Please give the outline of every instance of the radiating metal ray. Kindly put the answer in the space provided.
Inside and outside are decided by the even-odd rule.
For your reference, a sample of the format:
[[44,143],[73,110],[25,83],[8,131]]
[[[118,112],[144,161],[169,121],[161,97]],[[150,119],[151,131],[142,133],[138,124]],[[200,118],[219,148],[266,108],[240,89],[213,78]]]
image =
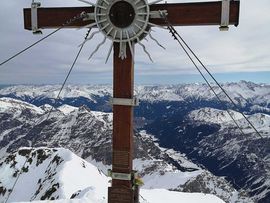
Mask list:
[[118,31],[116,29],[113,37],[113,41],[114,39],[115,41],[116,37]]
[[160,2],[164,0],[158,0],[148,3],[148,5],[152,5]]
[[103,20],[96,22],[99,24],[107,21],[107,19],[103,19]]
[[113,46],[114,42],[112,41],[106,58],[105,64],[107,64],[109,58],[112,51]]
[[122,44],[123,46],[122,41],[122,30],[120,30],[120,46],[119,57],[121,55],[122,49]]
[[138,0],[135,2],[135,6],[136,5],[142,0]]
[[102,0],[108,5],[109,5],[109,2],[106,0]]
[[123,44],[122,40],[123,36],[123,33],[121,29],[120,32],[120,46],[119,53],[119,57],[123,59],[124,57]]
[[91,40],[94,36],[95,35],[101,31],[99,30],[94,32],[89,36],[91,37],[89,37],[83,41],[84,42],[80,44],[79,47],[85,44],[87,41]]
[[108,14],[102,14],[104,13],[100,14],[95,14],[98,16],[106,16]]
[[113,27],[112,27],[108,30],[107,35],[108,36],[110,34],[113,29]]
[[105,35],[104,38],[102,42],[98,44],[96,48],[91,54],[88,59],[89,61],[92,57],[98,50],[105,42],[107,38]]
[[131,53],[132,57],[134,57],[134,54],[132,46],[128,32],[129,31],[125,31],[128,39],[128,42]]
[[137,19],[137,21],[144,23],[147,21],[141,19]]
[[107,8],[103,6],[97,5],[97,7],[102,9],[107,10]]
[[139,10],[146,7],[146,5],[142,5],[142,6],[137,7],[137,10]]
[[90,24],[89,24],[79,28],[77,29],[80,30],[86,28],[91,28],[95,26],[96,25],[98,24],[95,22]]
[[[136,23],[133,24],[139,29],[143,29]],[[134,30],[135,34],[137,33],[135,32]]]
[[124,31],[120,30],[120,42],[122,42],[123,36],[123,32]]
[[148,34],[151,39],[156,42],[156,44],[165,50],[167,49],[159,43],[157,39],[154,38],[151,34],[151,32],[148,33]]
[[77,1],[83,2],[90,5],[95,6],[97,5],[95,4],[85,0],[79,0]]
[[103,27],[99,29],[102,30],[103,30],[107,28],[110,24],[108,23]]
[[[136,33],[133,27],[132,31],[135,35]],[[138,38],[137,39],[138,41]]]
[[137,13],[137,15],[148,15],[148,13]]
[[167,28],[160,25],[155,24],[150,22],[147,22],[149,23],[147,24],[152,26],[161,28],[167,30]]
[[142,46],[142,47],[144,51],[148,56],[151,61],[152,63],[153,61],[149,53],[146,49],[145,45],[142,44],[139,40],[139,38],[137,38],[137,43]]

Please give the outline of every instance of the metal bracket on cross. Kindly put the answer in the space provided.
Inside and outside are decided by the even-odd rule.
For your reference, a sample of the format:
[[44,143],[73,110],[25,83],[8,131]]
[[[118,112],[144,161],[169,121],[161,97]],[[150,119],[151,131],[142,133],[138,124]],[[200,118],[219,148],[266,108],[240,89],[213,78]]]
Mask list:
[[124,173],[114,172],[110,169],[108,169],[108,177],[111,177],[112,179],[119,180],[131,180],[135,181],[133,180],[138,176],[137,172],[138,174],[138,171],[134,170],[133,169],[131,173]]
[[222,0],[221,13],[221,21],[220,28],[219,26],[220,31],[228,31],[229,29],[230,12],[230,1],[232,0]]
[[33,1],[31,5],[31,16],[32,30],[33,34],[42,34],[42,32],[39,28],[38,30],[38,21],[37,10],[41,5],[41,3],[39,2],[35,2]]
[[131,99],[127,98],[112,98],[110,99],[110,103],[113,105],[130,106],[139,106],[139,99],[135,97]]
[[108,176],[112,178],[112,179],[121,180],[132,180],[132,174],[130,173],[119,173],[113,172],[110,170],[108,170]]

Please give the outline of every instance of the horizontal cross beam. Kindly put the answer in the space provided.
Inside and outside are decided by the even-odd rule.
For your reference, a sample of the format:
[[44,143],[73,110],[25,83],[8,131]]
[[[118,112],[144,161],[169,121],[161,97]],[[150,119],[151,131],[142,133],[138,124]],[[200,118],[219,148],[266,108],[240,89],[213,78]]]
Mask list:
[[[221,21],[221,0],[216,2],[208,2],[186,3],[160,4],[155,4],[150,6],[150,11],[163,10],[167,10],[168,14],[167,18],[170,23],[175,26],[184,26],[207,25],[220,25]],[[38,9],[38,28],[59,28],[63,23],[84,11],[88,13],[94,12],[94,7],[74,7],[52,8],[42,8],[42,7]],[[239,22],[239,13],[240,1],[231,1],[230,8],[230,17],[229,24],[237,26]],[[25,29],[30,30],[32,29],[31,22],[31,8],[24,8],[24,25]],[[90,20],[87,21],[79,20],[75,22],[66,26],[66,28],[72,28],[81,27],[94,22]],[[163,19],[158,19],[150,19],[150,22],[160,25],[166,25]]]

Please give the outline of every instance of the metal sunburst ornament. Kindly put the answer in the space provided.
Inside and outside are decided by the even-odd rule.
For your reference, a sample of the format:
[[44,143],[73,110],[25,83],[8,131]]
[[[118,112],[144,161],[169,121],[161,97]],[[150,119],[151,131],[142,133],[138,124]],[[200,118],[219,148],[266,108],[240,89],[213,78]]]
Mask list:
[[95,7],[94,13],[88,13],[88,19],[94,20],[96,21],[83,27],[88,28],[97,27],[98,31],[93,32],[82,44],[83,44],[90,40],[97,34],[101,32],[104,36],[104,39],[98,44],[96,48],[91,54],[89,58],[90,59],[106,41],[107,39],[111,40],[111,44],[106,59],[106,64],[107,62],[112,50],[114,42],[120,43],[120,47],[119,56],[122,59],[126,58],[126,50],[127,46],[128,46],[133,56],[133,44],[137,43],[142,47],[144,51],[152,62],[152,58],[144,45],[141,41],[143,39],[147,36],[151,39],[155,41],[158,45],[164,48],[151,34],[151,26],[159,26],[149,22],[149,18],[162,18],[162,15],[167,15],[167,11],[150,11],[150,5],[163,1],[159,0],[149,3],[145,0],[97,0],[96,4],[90,2],[85,0],[78,0],[88,4]]

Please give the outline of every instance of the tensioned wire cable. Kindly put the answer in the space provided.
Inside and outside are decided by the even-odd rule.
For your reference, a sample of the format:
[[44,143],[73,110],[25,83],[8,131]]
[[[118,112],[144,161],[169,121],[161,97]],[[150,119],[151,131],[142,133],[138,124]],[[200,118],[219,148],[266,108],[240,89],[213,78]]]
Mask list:
[[[81,47],[80,45],[80,48],[73,62],[67,75],[66,76],[58,94],[56,98],[56,100],[60,99],[60,96],[62,92],[69,77],[75,65],[82,50],[84,46],[84,45],[83,43]],[[86,40],[90,33],[91,29],[90,27],[85,37],[85,41]],[[51,108],[48,115],[46,120],[49,119],[51,113],[53,109],[53,107],[51,107]]]
[[[196,68],[207,84],[211,90],[217,98],[220,103],[222,104],[222,102],[220,98],[217,94],[214,89],[208,81],[193,59],[190,55],[187,50],[181,42],[177,37],[177,36],[179,37],[180,36],[170,23],[167,20],[169,32],[171,33],[174,38],[180,45],[189,58]],[[245,136],[246,138],[246,134],[243,131],[239,125],[233,117],[228,109],[226,110],[229,115],[230,116],[237,127],[241,132],[241,134]],[[243,116],[248,122],[254,130],[255,131],[257,135],[259,135],[262,140],[263,138],[262,136],[254,126],[243,113],[239,111]],[[246,186],[241,187],[237,184],[236,184],[234,180],[234,184],[240,189],[244,189],[245,187]],[[203,65],[205,69],[206,69],[210,76],[214,78],[213,76],[204,65]],[[218,85],[223,91],[224,92],[226,92],[216,80],[215,81]],[[232,100],[228,94],[226,93],[225,95],[232,101]],[[237,108],[236,104],[233,101],[234,106]],[[197,60],[201,63],[199,64],[203,64],[199,59]],[[187,47],[190,47],[186,44],[188,43],[185,43]],[[243,144],[242,142],[241,147],[242,149]],[[255,193],[257,194],[260,192],[258,191]],[[192,52],[195,56],[195,54],[193,51]],[[182,37],[179,39],[182,39],[184,41]],[[198,58],[196,55],[196,59]]]
[[63,22],[62,26],[50,33],[34,43],[30,45],[24,49],[18,52],[12,56],[0,63],[0,67],[1,66],[5,64],[11,60],[15,58],[31,48],[43,41],[57,32],[62,29],[66,26],[76,21],[85,17],[86,13],[84,12],[81,13],[76,16],[75,16],[64,23]]
[[[62,92],[67,81],[77,61],[84,46],[85,45],[82,45],[79,50],[68,72],[60,89],[57,95],[56,100],[60,99],[61,92]],[[31,157],[31,152],[28,157],[25,160],[20,172],[15,180],[10,192],[9,192],[6,201],[5,199],[5,203],[9,200],[10,196],[16,185],[20,176],[22,173],[22,171],[25,166],[27,162]],[[41,121],[46,123],[46,120],[47,122],[49,118],[53,109],[53,107],[52,106],[48,114],[48,115],[44,121]],[[87,32],[85,38],[85,39],[89,36],[91,29],[91,27]],[[32,131],[34,127],[35,126],[31,127],[29,131],[28,131],[26,135]]]
[[[200,70],[194,60],[188,52],[188,51],[186,50],[188,49],[191,53],[205,70],[209,75],[215,82],[217,85],[227,97],[231,102],[237,110],[244,118],[253,129],[260,138],[262,139],[263,137],[255,127],[244,114],[244,113],[239,110],[238,107],[232,99],[225,90],[219,83],[202,62],[190,47],[181,36],[174,28],[167,18],[162,12],[161,14],[165,21],[170,32],[174,38],[180,45],[191,61],[199,72],[200,74],[206,82],[209,87],[213,92],[220,102],[221,102],[221,100],[216,93],[213,88],[210,84],[206,78]],[[227,111],[228,113],[233,120],[236,125],[241,132],[242,133],[245,135],[239,125],[233,117],[227,109]],[[187,49],[185,48],[184,45],[187,47]]]
[[[192,62],[195,67],[203,78],[207,84],[210,89],[214,94],[217,98],[220,103],[221,105],[222,103],[222,101],[215,91],[214,89],[208,81],[206,77],[203,74],[195,62],[187,51],[183,46],[181,43],[179,43],[180,45],[187,55]],[[245,136],[245,134],[236,121],[233,116],[232,116],[230,111],[226,108],[226,110],[228,114],[231,118],[241,133],[241,134]],[[171,33],[174,37],[173,32],[169,27]],[[178,41],[178,39],[176,38],[174,39]]]

